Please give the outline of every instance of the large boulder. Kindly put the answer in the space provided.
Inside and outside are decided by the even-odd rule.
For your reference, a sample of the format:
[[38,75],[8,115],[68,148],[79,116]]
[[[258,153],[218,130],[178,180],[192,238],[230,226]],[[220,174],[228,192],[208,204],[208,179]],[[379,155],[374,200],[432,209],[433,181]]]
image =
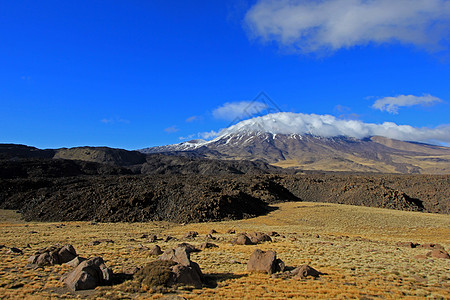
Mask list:
[[285,264],[279,259],[277,259],[275,251],[263,251],[257,248],[252,254],[248,262],[247,266],[247,270],[251,272],[262,272],[266,273],[271,274],[278,272],[283,272]]
[[445,250],[435,249],[433,250],[427,254],[427,256],[432,256],[430,257],[437,258],[450,259],[450,256]]
[[203,275],[200,268],[198,264],[190,260],[190,252],[184,247],[178,247],[175,249],[168,249],[160,256],[159,260],[166,261],[172,261],[183,266],[184,266],[192,268],[195,272],[197,272],[199,277],[202,279]]
[[155,245],[149,250],[149,254],[155,256],[157,256],[163,254],[163,252],[160,247],[159,245]]
[[62,280],[70,289],[74,291],[81,290],[93,289],[101,285],[107,285],[111,283],[113,274],[112,270],[106,266],[102,258],[100,257],[95,257],[88,260],[82,262],[71,272],[63,276]]
[[256,244],[268,241],[271,242],[272,242],[272,240],[270,236],[264,233],[260,232],[255,232],[248,234],[248,236],[254,245],[255,244]]
[[254,244],[248,236],[244,234],[239,234],[232,242],[232,244],[237,245],[254,245]]
[[35,255],[31,256],[28,260],[29,263],[38,265],[42,266],[47,265],[52,265],[61,264],[69,262],[77,257],[77,254],[73,246],[69,244],[64,246],[56,245],[46,248],[37,251]]
[[162,287],[160,286],[169,287],[179,285],[183,285],[192,286],[196,288],[202,288],[202,279],[198,272],[193,268],[189,266],[185,266],[170,260],[159,260],[157,261],[153,261],[146,265],[133,276],[139,285],[145,285],[151,287]]

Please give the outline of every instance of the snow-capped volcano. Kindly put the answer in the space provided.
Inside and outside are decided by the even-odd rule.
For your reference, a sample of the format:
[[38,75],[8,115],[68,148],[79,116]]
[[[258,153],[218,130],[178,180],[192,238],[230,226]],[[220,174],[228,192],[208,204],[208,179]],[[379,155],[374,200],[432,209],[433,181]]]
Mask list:
[[290,134],[303,135],[309,135],[328,138],[333,137],[342,136],[361,139],[373,136],[379,136],[406,141],[425,142],[435,141],[450,142],[450,126],[440,127],[435,129],[427,128],[417,128],[407,125],[400,125],[390,122],[385,122],[381,124],[367,123],[357,120],[343,120],[330,115],[305,114],[299,113],[280,112],[250,119],[242,121],[235,125],[220,131],[218,138],[230,134],[246,132],[259,132],[290,135]]
[[407,142],[401,140],[424,141],[432,139],[444,141],[447,134],[450,138],[450,127],[444,127],[435,129],[423,128],[416,128],[406,125],[397,125],[393,123],[372,124],[354,120],[342,120],[329,115],[301,114],[284,112],[262,116],[243,121],[218,132],[215,138],[209,141],[201,140],[195,140],[178,144],[142,149],[143,153],[177,152],[210,158],[230,159],[262,160],[279,166],[290,167],[297,167],[310,170],[417,173],[423,172],[440,173],[450,172],[450,148]]

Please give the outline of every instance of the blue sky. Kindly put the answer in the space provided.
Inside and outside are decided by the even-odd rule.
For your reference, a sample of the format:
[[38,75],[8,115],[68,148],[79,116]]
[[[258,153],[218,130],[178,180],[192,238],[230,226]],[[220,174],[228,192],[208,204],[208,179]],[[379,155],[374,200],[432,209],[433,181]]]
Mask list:
[[[395,1],[375,0],[369,5],[363,0],[293,1],[55,1],[14,1],[0,1],[0,143],[20,143],[43,148],[71,147],[84,145],[105,146],[133,149],[181,142],[185,139],[204,137],[204,133],[227,127],[234,118],[233,109],[251,101],[261,92],[265,92],[282,111],[307,114],[332,115],[341,119],[355,119],[365,123],[389,122],[421,128],[450,128],[450,57],[449,53],[450,5],[448,0],[403,0]],[[438,140],[441,144],[450,142],[447,129]]]

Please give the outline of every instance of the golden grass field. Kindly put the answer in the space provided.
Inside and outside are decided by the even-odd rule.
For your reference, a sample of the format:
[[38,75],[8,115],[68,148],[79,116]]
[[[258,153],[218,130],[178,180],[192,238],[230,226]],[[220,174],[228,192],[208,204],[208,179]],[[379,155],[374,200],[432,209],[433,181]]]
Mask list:
[[[129,282],[98,288],[92,291],[70,292],[59,282],[60,276],[71,269],[66,266],[51,266],[36,270],[26,268],[28,258],[38,249],[56,244],[72,244],[79,255],[85,257],[102,256],[115,273],[120,273],[123,268],[142,265],[157,258],[149,255],[145,247],[151,248],[154,244],[141,237],[145,234],[163,237],[170,235],[176,237],[179,241],[155,242],[164,250],[181,242],[198,245],[205,241],[205,235],[212,229],[218,231],[215,242],[219,247],[191,254],[192,260],[198,263],[206,277],[218,283],[199,289],[178,288],[176,295],[189,299],[221,298],[232,299],[284,299],[288,298],[359,299],[385,298],[390,299],[407,298],[450,299],[450,259],[414,259],[416,255],[425,254],[430,250],[419,248],[396,247],[396,242],[438,243],[450,250],[450,216],[322,203],[291,202],[277,205],[278,209],[265,216],[244,220],[182,225],[163,222],[135,223],[101,223],[93,226],[86,222],[41,223],[21,221],[16,213],[9,211],[0,211],[0,245],[6,245],[0,251],[0,298],[19,299],[97,298],[102,299],[157,299],[168,295],[157,292],[129,289]],[[275,250],[287,266],[295,267],[305,263],[325,274],[317,279],[275,279],[266,274],[251,274],[245,271],[247,260],[256,248],[264,250]],[[238,232],[275,231],[282,235],[271,242],[248,246],[230,245],[235,235],[226,233],[230,228]],[[182,235],[191,230],[199,231],[199,236],[193,240],[183,240]],[[95,246],[87,245],[97,239],[111,239],[115,243],[103,243]],[[23,250],[23,255],[9,254],[7,249],[14,246]]]

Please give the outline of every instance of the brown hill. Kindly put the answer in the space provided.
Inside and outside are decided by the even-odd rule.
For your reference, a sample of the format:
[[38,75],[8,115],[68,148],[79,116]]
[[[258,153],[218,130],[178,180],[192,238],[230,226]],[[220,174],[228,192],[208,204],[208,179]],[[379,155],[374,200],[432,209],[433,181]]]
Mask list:
[[181,152],[202,155],[209,158],[236,160],[262,160],[277,166],[308,171],[357,172],[384,173],[410,173],[433,174],[450,174],[450,148],[417,143],[399,141],[381,137],[373,137],[365,139],[359,139],[342,136],[338,137],[326,138],[309,135],[260,133],[262,132],[239,132],[220,137],[208,142],[182,143],[177,145],[173,145],[143,149],[142,152],[147,153],[161,152],[177,153]]

